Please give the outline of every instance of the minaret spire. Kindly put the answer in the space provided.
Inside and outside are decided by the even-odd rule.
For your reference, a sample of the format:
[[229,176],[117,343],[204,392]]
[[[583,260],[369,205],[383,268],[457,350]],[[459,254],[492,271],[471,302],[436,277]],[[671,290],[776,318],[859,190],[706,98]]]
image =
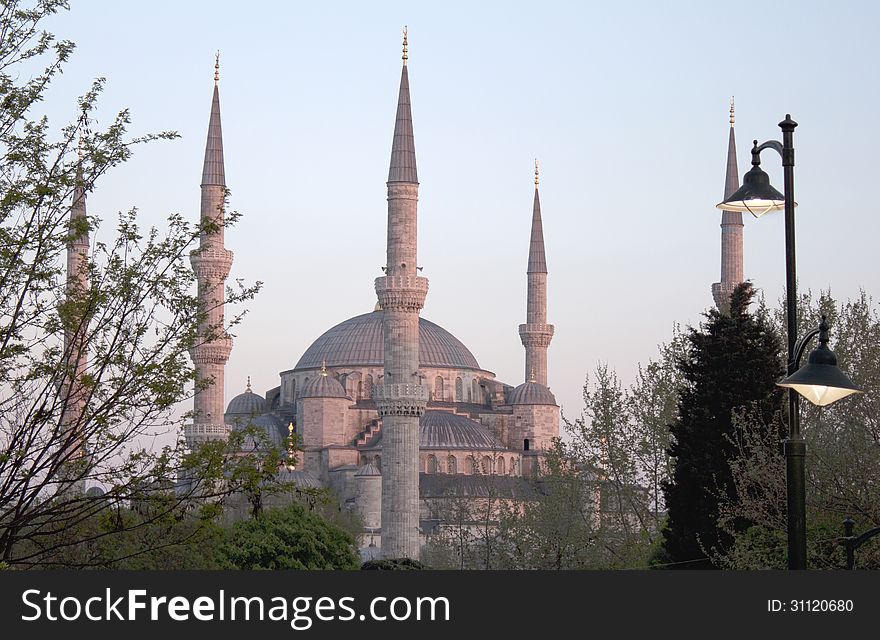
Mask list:
[[397,111],[396,115],[388,182],[402,182],[418,184],[415,150],[413,131],[407,61],[407,42],[406,29],[404,29],[403,64],[401,74]]
[[[731,293],[744,278],[743,257],[743,225],[741,212],[726,211],[722,212],[721,230],[721,281],[712,285],[713,298],[717,308],[724,311],[728,306]],[[724,199],[733,194],[739,187],[739,182],[735,141],[734,125],[735,117],[733,96],[730,102],[730,114],[729,118],[730,126],[725,178]]]
[[384,375],[380,384],[373,387],[373,398],[382,421],[382,501],[381,512],[383,557],[419,559],[419,421],[427,402],[427,392],[419,376],[419,314],[428,290],[428,280],[418,275],[417,248],[417,211],[418,189],[406,54],[406,30],[404,30],[404,54],[387,189],[388,212],[387,233],[387,262],[384,276],[376,279],[375,288],[383,314],[384,350]]
[[[87,392],[80,383],[87,370],[88,360],[86,337],[89,322],[87,317],[72,313],[71,322],[64,330],[64,357],[67,364],[60,391],[62,436],[61,446],[65,451],[65,460],[77,458],[85,453],[78,435],[86,406]],[[90,244],[86,208],[86,191],[83,173],[83,142],[80,136],[77,153],[78,158],[75,173],[75,181],[68,225],[66,303],[74,305],[73,308],[85,308],[80,302],[89,290],[88,264]]]
[[194,397],[194,423],[186,426],[185,435],[190,448],[200,442],[226,438],[226,428],[223,422],[225,365],[231,351],[232,342],[224,327],[225,281],[231,268],[233,253],[224,247],[224,239],[226,186],[219,95],[219,51],[215,57],[213,94],[207,136],[201,183],[201,205],[200,220],[211,224],[212,228],[201,233],[199,249],[192,252],[190,258],[198,283],[198,297],[200,310],[204,315],[199,327],[199,340],[190,353],[195,365],[198,384],[207,384],[206,388],[198,390]]
[[535,165],[535,189],[527,271],[527,314],[526,323],[519,326],[519,333],[526,352],[525,367],[526,380],[547,386],[547,349],[554,333],[554,326],[547,323],[547,272],[539,192],[539,172],[537,159]]

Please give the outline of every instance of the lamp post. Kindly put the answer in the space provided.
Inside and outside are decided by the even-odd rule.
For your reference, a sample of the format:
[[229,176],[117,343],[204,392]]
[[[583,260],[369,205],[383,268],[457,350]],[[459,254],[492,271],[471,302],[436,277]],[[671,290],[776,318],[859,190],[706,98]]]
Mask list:
[[[782,132],[782,143],[772,139],[760,145],[756,139],[752,150],[752,168],[744,175],[743,186],[716,207],[724,210],[748,212],[757,218],[768,212],[784,209],[786,256],[787,376],[779,385],[789,388],[789,433],[784,445],[786,460],[787,502],[788,569],[806,569],[805,456],[806,444],[800,429],[798,393],[802,393],[810,401],[823,406],[859,390],[836,366],[834,354],[827,348],[828,336],[824,317],[819,327],[797,344],[797,302],[796,283],[794,197],[794,158],[793,133],[797,124],[787,113],[785,119],[778,124]],[[771,147],[781,155],[784,174],[784,193],[780,194],[770,183],[767,174],[760,168],[760,152]],[[800,359],[809,340],[818,333],[820,337],[820,347],[810,355],[810,363],[799,372]]]

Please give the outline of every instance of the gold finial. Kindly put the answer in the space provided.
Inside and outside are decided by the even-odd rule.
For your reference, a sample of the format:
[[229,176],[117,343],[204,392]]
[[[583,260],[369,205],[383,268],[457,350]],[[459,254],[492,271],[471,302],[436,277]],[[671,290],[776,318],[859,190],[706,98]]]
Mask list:
[[536,188],[538,187],[539,183],[539,164],[537,159],[535,159],[535,184]]
[[536,383],[536,377],[535,373],[534,368],[532,368],[530,374],[528,382],[532,383]]
[[404,66],[408,58],[407,53],[407,26],[405,25],[403,29],[403,54],[402,56]]
[[730,116],[729,121],[731,126],[735,125],[734,124],[735,118],[734,97],[732,96],[730,100]]
[[327,370],[326,363],[326,359],[322,359],[321,371],[321,375],[325,377],[328,375]]
[[251,377],[247,375],[247,379],[246,392],[250,393],[251,391],[252,393],[251,382]]
[[215,84],[216,86],[219,81],[219,64],[220,54],[219,49],[216,53],[215,58],[215,74],[214,76]]
[[289,436],[292,436],[294,432],[294,426],[292,422],[292,420],[289,424],[288,428]]

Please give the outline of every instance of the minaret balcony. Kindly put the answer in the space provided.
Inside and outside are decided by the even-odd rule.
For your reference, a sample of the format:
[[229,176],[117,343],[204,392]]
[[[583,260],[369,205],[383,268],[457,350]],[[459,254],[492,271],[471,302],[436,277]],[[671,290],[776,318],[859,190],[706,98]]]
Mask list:
[[423,306],[428,290],[428,279],[421,276],[395,275],[380,277],[375,280],[375,288],[379,303],[385,311],[419,311]]
[[201,281],[213,281],[215,282],[225,280],[229,274],[233,260],[233,252],[224,248],[205,248],[192,251],[190,255],[190,262],[198,280]]

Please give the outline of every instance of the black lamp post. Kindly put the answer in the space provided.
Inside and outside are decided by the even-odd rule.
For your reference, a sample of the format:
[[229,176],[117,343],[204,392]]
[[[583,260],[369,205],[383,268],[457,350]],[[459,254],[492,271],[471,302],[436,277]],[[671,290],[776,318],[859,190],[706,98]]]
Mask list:
[[[742,186],[723,202],[717,205],[719,209],[751,213],[757,218],[765,213],[785,208],[787,331],[788,353],[787,378],[778,384],[789,389],[789,434],[784,444],[786,458],[787,494],[788,569],[806,569],[805,458],[806,444],[800,430],[798,393],[802,393],[810,401],[823,406],[859,390],[836,366],[836,359],[827,346],[827,326],[823,318],[820,328],[807,335],[800,343],[796,343],[797,327],[797,310],[795,244],[794,157],[793,132],[797,124],[787,113],[785,119],[779,123],[783,141],[770,140],[759,145],[756,139],[752,150],[752,168],[745,174]],[[780,194],[770,183],[767,175],[760,167],[760,152],[770,147],[781,155],[784,174],[784,194]],[[799,363],[808,342],[815,334],[820,334],[820,347],[810,355],[809,364],[799,371]]]

